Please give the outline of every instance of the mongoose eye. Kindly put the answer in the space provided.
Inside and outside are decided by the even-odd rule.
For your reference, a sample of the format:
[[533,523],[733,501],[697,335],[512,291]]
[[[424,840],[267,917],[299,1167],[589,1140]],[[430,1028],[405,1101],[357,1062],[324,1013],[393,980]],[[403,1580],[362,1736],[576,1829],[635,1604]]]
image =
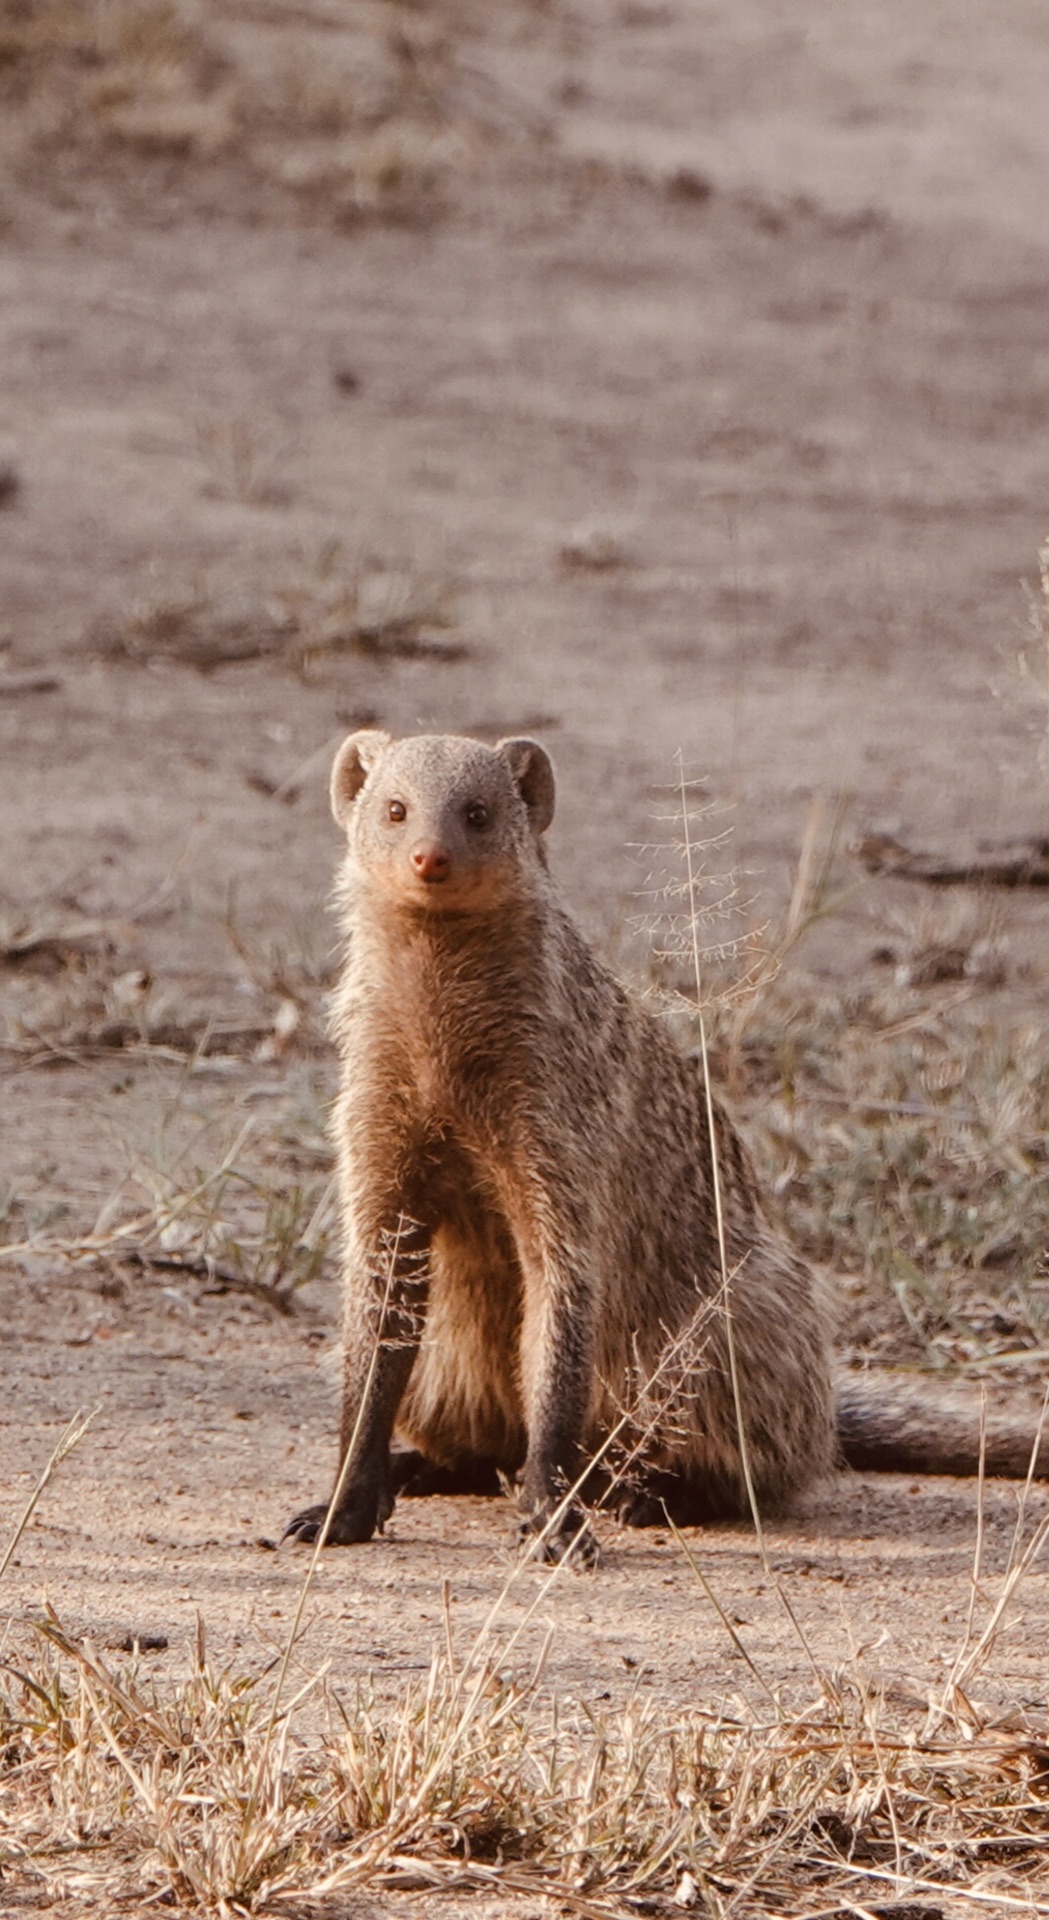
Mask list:
[[465,817],[468,825],[472,828],[483,828],[488,822],[488,809],[484,803],[474,802],[468,806]]
[[401,800],[393,799],[388,804],[388,817],[391,822],[398,823],[405,821],[407,810],[405,805]]

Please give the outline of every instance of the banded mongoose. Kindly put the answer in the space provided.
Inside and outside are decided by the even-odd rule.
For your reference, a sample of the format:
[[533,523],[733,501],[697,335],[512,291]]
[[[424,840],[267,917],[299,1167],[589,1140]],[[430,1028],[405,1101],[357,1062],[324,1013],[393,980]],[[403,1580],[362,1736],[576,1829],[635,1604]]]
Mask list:
[[[701,1069],[596,959],[563,906],[549,873],[543,837],[554,813],[554,773],[545,749],[530,739],[405,738],[366,730],[346,739],[332,768],[331,805],[348,843],[340,885],[349,952],[333,1010],[343,1078],[334,1114],[345,1260],[343,1458],[355,1434],[353,1456],[326,1535],[331,1543],[365,1542],[389,1518],[399,1486],[479,1485],[496,1472],[519,1477],[525,1529],[543,1530],[586,1462],[615,1428],[627,1519],[697,1518],[781,1507],[844,1455],[866,1465],[972,1472],[978,1444],[971,1419],[932,1421],[861,1378],[836,1391],[828,1314],[815,1277],[767,1217],[749,1158],[721,1104],[713,1103],[724,1255],[718,1237],[709,1104]],[[988,1470],[1025,1472],[1030,1436],[1009,1432]],[[286,1533],[315,1541],[329,1509],[322,1503],[295,1516]],[[555,1528],[555,1552],[583,1537],[580,1509],[569,1503]]]

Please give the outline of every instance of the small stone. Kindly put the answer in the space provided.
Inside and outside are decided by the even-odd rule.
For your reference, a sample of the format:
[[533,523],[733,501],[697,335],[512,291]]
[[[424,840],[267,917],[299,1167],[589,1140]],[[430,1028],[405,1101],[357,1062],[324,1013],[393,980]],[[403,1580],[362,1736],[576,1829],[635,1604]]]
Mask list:
[[623,541],[610,530],[596,525],[585,525],[576,529],[562,544],[559,551],[559,557],[563,567],[576,570],[606,571],[628,565],[629,557]]
[[711,198],[714,190],[711,181],[696,168],[683,164],[669,174],[666,180],[666,191],[673,198],[698,204],[702,204]]

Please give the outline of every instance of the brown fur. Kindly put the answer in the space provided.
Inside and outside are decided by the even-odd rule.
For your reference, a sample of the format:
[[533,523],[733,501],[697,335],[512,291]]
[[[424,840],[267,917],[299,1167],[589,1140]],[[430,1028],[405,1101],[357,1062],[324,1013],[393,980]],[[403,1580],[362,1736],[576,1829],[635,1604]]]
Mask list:
[[[629,1408],[619,1450],[631,1455],[632,1517],[654,1518],[666,1501],[683,1519],[747,1509],[740,1422],[755,1496],[763,1512],[781,1505],[835,1461],[835,1402],[827,1316],[813,1277],[768,1220],[743,1143],[719,1107],[714,1122],[729,1280],[726,1298],[717,1233],[709,1119],[701,1071],[595,959],[560,902],[548,873],[542,836],[553,814],[554,774],[543,748],[524,739],[488,747],[467,739],[356,733],[343,744],[332,772],[332,807],[348,838],[341,886],[350,945],[333,1018],[344,1071],[335,1116],[345,1253],[343,1453],[358,1438],[327,1538],[344,1542],[369,1539],[415,1466],[437,1472],[439,1484],[520,1472],[527,1524],[541,1526],[587,1459]],[[892,1431],[883,1392],[866,1427],[861,1387],[852,1399],[853,1439]],[[300,1513],[287,1530],[300,1539],[316,1539],[327,1506]],[[570,1543],[581,1522],[570,1510],[561,1531]],[[738,1408],[731,1378],[730,1339],[737,1359]]]

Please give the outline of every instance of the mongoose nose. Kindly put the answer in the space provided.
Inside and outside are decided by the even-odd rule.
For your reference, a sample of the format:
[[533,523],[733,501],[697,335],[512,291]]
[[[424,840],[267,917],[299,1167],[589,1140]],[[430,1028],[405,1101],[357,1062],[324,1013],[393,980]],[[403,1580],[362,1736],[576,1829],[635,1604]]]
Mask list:
[[441,847],[425,845],[414,848],[411,854],[411,861],[414,869],[419,878],[428,883],[437,883],[446,880],[450,867],[450,858]]

